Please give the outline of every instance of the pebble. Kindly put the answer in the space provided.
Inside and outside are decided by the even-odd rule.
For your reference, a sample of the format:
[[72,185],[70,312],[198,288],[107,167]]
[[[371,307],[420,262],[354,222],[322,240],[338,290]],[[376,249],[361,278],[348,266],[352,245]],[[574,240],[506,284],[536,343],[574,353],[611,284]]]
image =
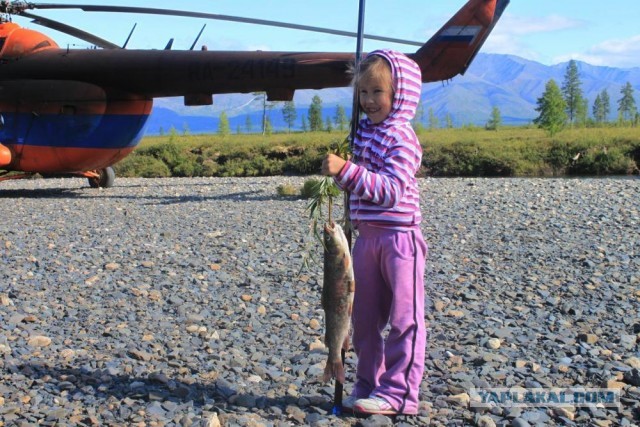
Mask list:
[[[422,228],[430,248],[426,274],[426,315],[429,337],[419,416],[358,418],[332,415],[333,384],[319,382],[326,359],[323,312],[320,305],[322,271],[320,246],[310,238],[306,199],[277,197],[277,187],[283,183],[301,187],[307,177],[217,178],[117,179],[113,189],[94,190],[79,178],[1,182],[0,195],[12,211],[0,227],[0,425],[292,426],[420,425],[636,425],[640,406],[638,294],[640,263],[640,179],[628,178],[550,179],[420,178],[424,222]],[[621,392],[621,407],[554,409],[533,405],[521,408],[497,407],[478,412],[469,396],[473,388],[603,387],[610,386]],[[355,354],[347,351],[345,393],[350,392],[354,380]],[[301,268],[309,252],[320,261]]]

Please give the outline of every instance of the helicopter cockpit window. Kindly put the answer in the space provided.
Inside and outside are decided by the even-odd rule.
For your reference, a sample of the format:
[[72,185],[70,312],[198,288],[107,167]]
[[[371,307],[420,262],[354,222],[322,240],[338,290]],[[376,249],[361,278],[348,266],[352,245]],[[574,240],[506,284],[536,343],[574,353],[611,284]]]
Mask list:
[[51,43],[48,41],[46,40],[39,43],[33,47],[32,51],[34,51],[47,47],[51,46]]
[[0,37],[0,52],[1,52],[4,46],[6,39],[6,37]]

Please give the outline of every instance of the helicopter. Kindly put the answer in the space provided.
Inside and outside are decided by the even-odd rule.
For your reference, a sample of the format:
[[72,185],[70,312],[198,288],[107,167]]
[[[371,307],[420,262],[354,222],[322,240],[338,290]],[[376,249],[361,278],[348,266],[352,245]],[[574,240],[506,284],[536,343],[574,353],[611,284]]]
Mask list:
[[[85,176],[93,189],[113,187],[115,176],[113,165],[131,153],[142,139],[146,122],[152,110],[154,98],[181,96],[186,106],[211,105],[215,94],[265,92],[269,101],[290,101],[296,90],[332,88],[349,86],[348,66],[355,61],[355,53],[326,52],[214,51],[203,48],[186,50],[172,50],[170,44],[163,50],[126,49],[108,41],[79,29],[32,13],[36,9],[80,9],[87,12],[120,12],[193,17],[232,21],[349,36],[357,36],[348,32],[281,22],[178,10],[117,6],[53,4],[1,0],[0,5],[0,180],[24,178],[37,173],[43,176]],[[469,0],[425,43],[364,34],[365,38],[420,46],[414,53],[407,53],[421,68],[423,82],[445,81],[465,72],[509,3],[509,0]],[[94,45],[92,49],[61,48],[51,37],[12,22],[11,16],[29,17],[33,22],[71,35]]]

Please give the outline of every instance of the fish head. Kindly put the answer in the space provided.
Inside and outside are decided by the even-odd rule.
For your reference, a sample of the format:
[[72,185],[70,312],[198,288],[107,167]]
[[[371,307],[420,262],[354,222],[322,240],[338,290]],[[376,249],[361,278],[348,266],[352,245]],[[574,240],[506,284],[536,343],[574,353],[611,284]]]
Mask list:
[[349,253],[349,247],[347,239],[345,234],[342,228],[339,224],[334,222],[324,223],[324,245],[326,250],[332,253]]

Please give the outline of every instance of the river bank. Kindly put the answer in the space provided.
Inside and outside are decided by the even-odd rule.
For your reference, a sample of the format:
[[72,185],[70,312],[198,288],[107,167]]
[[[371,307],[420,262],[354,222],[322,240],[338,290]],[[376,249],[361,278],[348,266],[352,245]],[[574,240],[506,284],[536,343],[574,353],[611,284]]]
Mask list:
[[[305,177],[271,177],[267,178],[117,179],[114,188],[95,190],[80,179],[33,180],[1,183],[0,196],[6,206],[0,232],[0,425],[55,425],[206,425],[214,417],[226,425],[290,425],[347,426],[376,421],[330,415],[333,386],[318,381],[327,355],[322,345],[323,313],[319,303],[323,269],[319,263],[299,273],[308,245],[306,200],[278,197],[276,187],[286,183],[302,186]],[[637,425],[640,402],[639,349],[640,319],[640,179],[535,179],[421,178],[423,228],[430,250],[426,273],[429,340],[420,416],[394,420],[401,425]],[[515,387],[527,388],[581,387],[614,389],[620,394],[619,407],[571,405],[561,410],[533,404],[518,409],[499,405],[489,411],[471,407],[471,389]],[[353,381],[354,355],[348,352],[346,391]]]

